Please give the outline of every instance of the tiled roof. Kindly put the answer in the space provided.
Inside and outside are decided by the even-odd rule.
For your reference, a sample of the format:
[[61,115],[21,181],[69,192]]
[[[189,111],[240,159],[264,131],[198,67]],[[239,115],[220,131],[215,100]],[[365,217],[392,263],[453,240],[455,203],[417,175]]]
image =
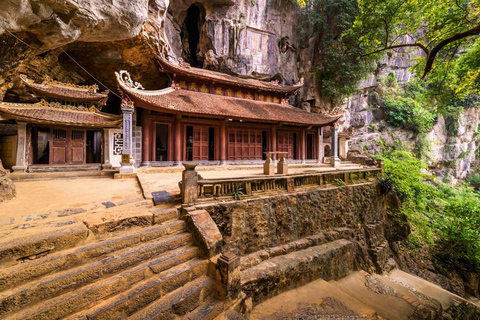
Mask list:
[[89,102],[95,104],[101,105],[105,105],[106,101],[108,97],[108,92],[102,93],[92,92],[91,90],[82,88],[72,87],[62,84],[48,84],[44,83],[40,84],[36,83],[25,75],[21,74],[20,77],[24,84],[36,93],[39,97],[48,97],[55,98],[67,101],[84,102]]
[[334,116],[311,113],[302,110],[291,106],[245,99],[241,99],[191,91],[183,90],[177,90],[169,88],[155,91],[145,90],[141,90],[129,88],[120,81],[118,82],[126,94],[134,101],[136,106],[158,111],[191,115],[204,116],[211,116],[225,118],[232,118],[244,120],[254,120],[260,122],[271,122],[298,125],[327,125],[333,123],[340,118],[341,115]]
[[224,84],[239,87],[252,89],[261,91],[278,93],[283,94],[293,94],[304,85],[299,85],[287,86],[274,84],[267,82],[254,79],[246,79],[232,76],[227,74],[204,69],[192,67],[187,68],[168,61],[165,58],[158,56],[157,59],[164,72],[172,73],[193,79],[201,79],[201,80],[214,82],[218,84]]
[[67,110],[41,106],[33,104],[25,104],[0,102],[0,114],[5,119],[14,119],[20,121],[25,121],[30,123],[45,124],[58,124],[70,126],[106,127],[118,127],[122,120],[121,116],[114,115],[98,112]]

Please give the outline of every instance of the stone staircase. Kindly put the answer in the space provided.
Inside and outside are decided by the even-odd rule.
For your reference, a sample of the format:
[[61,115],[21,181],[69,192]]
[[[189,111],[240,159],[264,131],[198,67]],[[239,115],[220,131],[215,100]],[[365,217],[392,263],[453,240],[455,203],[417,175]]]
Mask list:
[[[170,218],[158,224],[131,227],[112,232],[95,233],[99,228],[88,229],[89,237],[72,246],[25,258],[22,253],[26,246],[31,253],[33,247],[23,244],[18,250],[21,258],[10,255],[0,258],[0,263],[3,267],[0,271],[0,319],[171,319],[175,318],[196,319],[210,319],[223,311],[223,303],[215,298],[214,280],[208,276],[208,260],[202,259],[200,249],[193,245],[192,235],[187,231],[185,222],[178,219],[178,214],[173,217],[170,211],[163,215]],[[44,241],[56,244],[54,234]],[[17,252],[13,246],[9,252]],[[36,243],[44,243],[35,238]],[[147,212],[152,210],[146,207]]]

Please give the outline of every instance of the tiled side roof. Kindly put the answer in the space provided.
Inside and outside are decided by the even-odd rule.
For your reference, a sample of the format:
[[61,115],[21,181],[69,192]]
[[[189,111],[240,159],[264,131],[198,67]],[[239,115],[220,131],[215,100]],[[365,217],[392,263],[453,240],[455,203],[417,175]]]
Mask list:
[[299,125],[326,125],[334,123],[341,115],[333,116],[310,113],[291,106],[264,102],[253,100],[234,98],[211,94],[182,90],[167,89],[154,91],[132,89],[127,87],[119,81],[121,87],[136,104],[138,106],[164,112],[177,113],[201,116],[209,116],[247,120],[253,120],[261,122],[272,122]]
[[67,101],[84,102],[89,102],[100,105],[104,105],[108,97],[108,93],[102,93],[92,92],[87,89],[71,87],[64,85],[58,85],[54,84],[50,85],[44,84],[39,84],[34,82],[25,75],[21,74],[20,77],[24,84],[35,92],[38,96],[43,97],[49,97],[56,98]]
[[58,124],[70,126],[106,127],[118,127],[122,120],[121,116],[107,114],[105,113],[82,111],[67,110],[40,106],[32,104],[25,104],[0,102],[0,113],[4,119],[12,119],[40,124]]
[[278,85],[263,81],[252,79],[247,79],[236,77],[223,73],[192,67],[188,68],[169,62],[164,58],[159,56],[157,59],[165,72],[180,75],[193,79],[201,79],[205,81],[211,81],[220,84],[265,91],[266,92],[271,92],[283,94],[293,94],[304,85],[296,85],[290,86]]

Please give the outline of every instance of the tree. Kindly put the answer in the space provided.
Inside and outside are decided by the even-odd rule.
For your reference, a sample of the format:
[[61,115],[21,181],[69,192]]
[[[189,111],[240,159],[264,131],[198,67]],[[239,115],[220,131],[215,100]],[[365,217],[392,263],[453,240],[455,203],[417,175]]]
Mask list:
[[351,32],[359,35],[359,45],[364,47],[364,56],[395,49],[409,47],[419,48],[424,53],[424,58],[419,61],[416,66],[417,73],[422,75],[421,78],[425,78],[432,70],[434,62],[440,54],[457,54],[460,47],[465,50],[475,44],[475,36],[480,34],[480,0],[378,0],[358,0],[360,12],[357,16]]
[[[320,46],[326,50],[320,50],[316,72],[320,96],[333,97],[330,101],[333,105],[349,94],[368,69],[360,66],[368,66],[372,60],[377,60],[388,51],[410,48],[418,50],[419,58],[415,60],[413,71],[424,80],[428,80],[429,95],[433,104],[439,106],[441,110],[453,110],[457,114],[463,107],[477,104],[480,90],[480,41],[478,37],[480,33],[480,0],[365,0],[337,1],[338,3],[348,2],[343,13],[328,10],[336,1],[322,0],[293,0],[313,12],[315,17],[320,17],[315,25]],[[340,19],[349,22],[353,19],[352,24],[344,23],[340,29],[333,24]],[[341,33],[335,32],[330,36],[328,30],[341,31]]]

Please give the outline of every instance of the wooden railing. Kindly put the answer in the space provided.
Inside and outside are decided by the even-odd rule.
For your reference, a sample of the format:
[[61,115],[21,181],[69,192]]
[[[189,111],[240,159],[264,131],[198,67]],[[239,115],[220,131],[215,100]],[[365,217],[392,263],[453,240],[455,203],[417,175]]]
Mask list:
[[341,186],[356,183],[366,182],[373,178],[376,178],[382,174],[382,168],[372,167],[374,168],[364,168],[345,171],[321,172],[296,174],[277,176],[247,177],[243,178],[217,179],[202,179],[198,180],[198,199],[218,198],[227,197],[242,198],[245,196],[259,195],[263,193],[286,192],[290,192],[296,189],[306,188],[310,186]]

